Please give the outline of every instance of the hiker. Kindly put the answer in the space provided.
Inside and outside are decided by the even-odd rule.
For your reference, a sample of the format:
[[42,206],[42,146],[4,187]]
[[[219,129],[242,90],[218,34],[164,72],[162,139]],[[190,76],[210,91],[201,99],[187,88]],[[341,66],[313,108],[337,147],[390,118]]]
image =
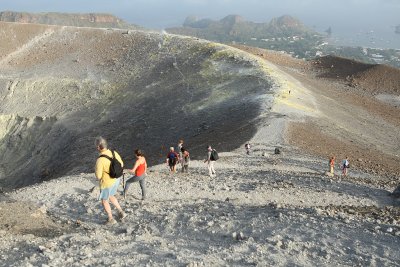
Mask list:
[[190,155],[188,151],[183,147],[181,148],[182,158],[181,160],[182,164],[182,170],[183,174],[184,172],[188,173],[188,171],[190,160]]
[[95,175],[98,180],[99,178],[100,186],[100,193],[99,198],[106,213],[107,213],[108,219],[105,224],[110,225],[117,223],[113,216],[109,202],[110,201],[118,211],[120,220],[126,217],[126,213],[122,209],[118,201],[114,195],[117,193],[117,190],[120,183],[120,178],[112,178],[110,175],[111,158],[115,157],[123,168],[123,162],[120,156],[116,151],[112,151],[107,148],[107,141],[102,137],[97,137],[95,140],[95,146],[99,153],[99,157],[97,159],[95,167]]
[[166,162],[169,167],[171,173],[175,173],[176,171],[176,165],[179,160],[179,155],[174,151],[174,147],[170,147],[170,151],[167,155]]
[[145,158],[144,155],[140,149],[136,149],[134,152],[136,159],[136,161],[132,169],[124,169],[124,173],[129,173],[134,175],[130,177],[126,180],[124,191],[124,197],[125,197],[131,184],[135,182],[139,182],[141,189],[142,193],[142,197],[141,200],[145,200],[146,198],[146,193],[145,178],[147,174],[147,163]]
[[184,141],[181,138],[178,142],[177,150],[179,154],[179,161],[181,165],[182,169],[183,172],[184,163],[183,161],[183,157],[182,150]]
[[342,175],[345,176],[347,175],[349,166],[349,161],[347,156],[342,162]]
[[245,146],[246,154],[249,155],[250,155],[250,150],[251,146],[250,143],[246,143]]
[[208,169],[210,178],[211,177],[215,176],[216,173],[214,167],[215,158],[213,158],[213,151],[215,151],[216,150],[212,149],[211,145],[208,145],[207,148],[207,157],[205,161],[203,162],[208,163]]
[[331,175],[333,176],[334,174],[334,170],[335,158],[336,160],[335,156],[331,156],[329,160],[330,174]]

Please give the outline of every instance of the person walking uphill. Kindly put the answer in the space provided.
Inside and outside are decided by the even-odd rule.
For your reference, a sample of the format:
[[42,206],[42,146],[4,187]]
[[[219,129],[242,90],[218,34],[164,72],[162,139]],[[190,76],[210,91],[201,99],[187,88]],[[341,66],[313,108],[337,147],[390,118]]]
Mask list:
[[178,154],[179,152],[179,159],[181,166],[183,172],[184,166],[183,154],[182,150],[184,142],[181,138],[178,142],[177,149]]
[[119,212],[119,217],[121,220],[126,217],[125,213],[122,209],[118,201],[114,195],[117,193],[117,190],[120,183],[120,178],[112,178],[110,175],[110,167],[113,162],[109,159],[115,158],[121,165],[123,168],[123,162],[120,156],[116,151],[112,151],[107,148],[107,141],[102,137],[97,137],[95,140],[95,146],[99,153],[99,157],[97,159],[95,167],[95,177],[99,180],[100,184],[100,193],[99,200],[101,200],[102,205],[109,219],[106,221],[106,225],[109,225],[117,223],[113,216],[109,200]]
[[251,150],[251,146],[249,142],[245,144],[245,148],[247,156],[248,155],[250,155]]
[[176,165],[179,160],[179,155],[174,151],[174,147],[170,147],[170,151],[167,155],[166,162],[168,165],[171,173],[175,173],[176,171]]
[[330,157],[329,161],[330,173],[331,176],[334,176],[334,170],[335,158],[336,160],[335,156],[331,156],[333,157]]
[[126,194],[130,186],[133,182],[139,182],[142,192],[142,200],[146,200],[146,193],[145,178],[147,174],[147,163],[145,158],[141,150],[137,149],[136,149],[134,153],[135,153],[136,161],[132,169],[124,169],[124,173],[128,173],[133,174],[135,175],[127,179],[125,186],[124,192],[124,196],[126,196]]
[[350,166],[348,157],[346,157],[342,162],[342,174],[343,176],[347,176],[348,172],[348,169]]
[[188,151],[183,147],[181,148],[182,158],[181,157],[182,165],[182,170],[183,174],[184,172],[188,173],[188,170],[190,162],[190,155],[189,151]]
[[214,177],[216,173],[214,167],[214,162],[218,159],[218,155],[215,149],[211,149],[213,148],[209,145],[207,148],[207,157],[205,161],[204,162],[208,164],[208,168],[209,174],[210,177]]

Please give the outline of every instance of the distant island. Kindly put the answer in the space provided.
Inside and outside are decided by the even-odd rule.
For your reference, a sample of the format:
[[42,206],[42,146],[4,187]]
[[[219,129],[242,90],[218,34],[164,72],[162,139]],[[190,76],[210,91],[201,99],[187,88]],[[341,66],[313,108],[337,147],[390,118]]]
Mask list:
[[187,17],[183,24],[183,27],[167,28],[167,32],[184,35],[188,35],[223,43],[237,43],[252,46],[276,50],[282,50],[299,57],[307,57],[307,52],[309,47],[316,47],[320,45],[324,42],[324,35],[316,32],[312,29],[308,28],[299,20],[289,15],[285,15],[277,18],[273,18],[270,22],[262,23],[257,23],[249,21],[238,15],[229,15],[218,21],[207,19],[199,19],[193,16]]
[[[200,19],[194,16],[187,17],[181,27],[170,28],[166,29],[167,32],[177,34],[190,36],[228,44],[237,44],[284,52],[289,54],[296,58],[311,59],[322,56],[329,55],[335,55],[361,61],[365,63],[375,63],[391,65],[400,68],[400,50],[392,49],[384,49],[361,47],[339,46],[331,44],[332,31],[331,27],[323,33],[317,32],[303,24],[300,20],[289,15],[286,15],[271,19],[270,22],[259,23],[248,21],[238,15],[228,15],[220,20]],[[396,32],[400,34],[400,25],[396,27]]]

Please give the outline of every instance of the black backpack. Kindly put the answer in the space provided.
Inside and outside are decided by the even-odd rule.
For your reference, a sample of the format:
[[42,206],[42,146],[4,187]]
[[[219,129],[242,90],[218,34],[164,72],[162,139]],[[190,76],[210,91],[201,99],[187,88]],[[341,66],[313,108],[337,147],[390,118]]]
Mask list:
[[213,148],[211,152],[210,159],[211,161],[215,161],[219,159],[219,156],[216,150],[214,149]]
[[123,168],[121,164],[116,158],[113,150],[112,153],[113,158],[108,157],[110,156],[105,155],[101,155],[98,157],[104,157],[110,160],[111,162],[109,172],[110,177],[113,178],[118,178],[122,176],[123,174]]

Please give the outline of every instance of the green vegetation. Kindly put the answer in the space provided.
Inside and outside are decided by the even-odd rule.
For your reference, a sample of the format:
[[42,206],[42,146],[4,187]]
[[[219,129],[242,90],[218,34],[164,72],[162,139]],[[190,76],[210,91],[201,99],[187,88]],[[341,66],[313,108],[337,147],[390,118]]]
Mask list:
[[284,16],[273,19],[268,23],[257,23],[246,21],[239,16],[231,15],[219,21],[215,21],[207,19],[199,20],[193,17],[188,17],[184,23],[184,27],[167,29],[168,32],[192,36],[214,41],[228,44],[232,43],[243,44],[268,49],[285,51],[293,55],[301,58],[306,57],[310,52],[310,47],[316,47],[322,43],[324,39],[322,35],[307,28],[298,20],[289,16]]
[[[326,41],[326,35],[314,31],[306,27],[298,20],[289,16],[284,16],[272,19],[269,23],[257,23],[246,21],[239,16],[231,15],[217,21],[207,19],[199,20],[194,17],[188,17],[184,22],[183,27],[166,29],[172,33],[191,36],[227,44],[239,44],[272,50],[283,51],[297,58],[311,59],[317,56],[334,55],[357,60],[367,63],[375,63],[386,64],[400,68],[400,50],[388,49],[377,49],[357,47],[341,47],[329,45]],[[400,25],[398,29],[400,33]]]

